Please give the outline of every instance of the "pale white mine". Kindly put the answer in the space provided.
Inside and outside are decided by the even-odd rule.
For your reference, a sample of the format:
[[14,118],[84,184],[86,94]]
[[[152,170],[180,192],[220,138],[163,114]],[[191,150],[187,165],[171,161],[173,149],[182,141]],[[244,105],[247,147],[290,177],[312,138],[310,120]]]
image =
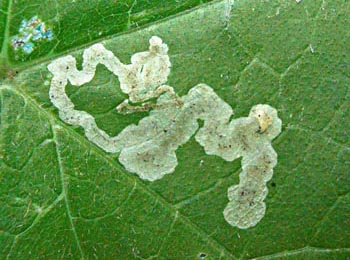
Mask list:
[[[264,201],[268,192],[266,184],[272,177],[274,168],[277,163],[277,155],[271,145],[271,141],[281,132],[281,121],[278,117],[275,109],[268,105],[257,105],[252,108],[248,117],[230,120],[233,113],[232,108],[216,94],[212,88],[204,84],[199,84],[195,86],[185,95],[181,97],[177,96],[172,87],[165,85],[169,74],[171,65],[168,54],[168,47],[159,37],[153,36],[150,40],[150,46],[148,51],[134,54],[131,58],[131,64],[124,64],[110,51],[105,49],[102,44],[96,44],[86,49],[83,54],[82,70],[78,70],[76,66],[76,59],[69,55],[58,59],[49,64],[48,69],[53,75],[50,88],[49,95],[52,102],[58,110],[60,118],[66,123],[83,127],[87,139],[109,153],[119,153],[119,160],[128,171],[138,174],[140,178],[151,181],[162,178],[166,174],[172,173],[177,165],[176,149],[184,144],[195,134],[196,141],[203,146],[207,154],[220,156],[229,162],[242,156],[242,171],[240,175],[240,184],[229,187],[228,192],[229,202],[223,213],[226,220],[230,225],[243,229],[255,226],[264,217],[266,206]],[[112,137],[98,127],[93,116],[84,111],[75,110],[74,105],[65,92],[65,88],[68,82],[75,86],[80,86],[94,79],[97,64],[102,64],[115,75],[119,78],[120,89],[130,97],[117,106],[118,112],[126,114],[150,110],[150,115],[140,120],[137,125],[133,124],[126,127],[116,136]],[[204,122],[203,126],[199,129],[198,119]],[[158,98],[155,103],[150,102],[150,98]],[[142,105],[132,105],[137,102]]]

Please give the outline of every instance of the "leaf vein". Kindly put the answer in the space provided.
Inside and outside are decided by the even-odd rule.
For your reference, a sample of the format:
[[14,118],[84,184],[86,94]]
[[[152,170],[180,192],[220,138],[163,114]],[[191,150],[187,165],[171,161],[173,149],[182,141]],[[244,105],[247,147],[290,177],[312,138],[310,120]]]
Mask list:
[[84,255],[81,247],[77,232],[76,231],[71,212],[67,196],[67,178],[65,177],[64,168],[62,164],[62,160],[61,155],[59,148],[59,142],[58,142],[56,130],[54,125],[51,121],[53,135],[54,143],[55,141],[56,152],[58,160],[58,164],[60,172],[61,183],[62,189],[62,193],[63,195],[66,208],[67,216],[69,220],[73,234],[77,244],[78,249],[81,255],[82,259],[84,259]]
[[9,33],[10,21],[12,5],[12,0],[8,0],[7,13],[6,21],[5,26],[4,34],[1,51],[1,56],[3,56],[3,58],[7,57],[8,46],[7,42],[9,37]]
[[285,257],[290,256],[294,256],[305,253],[312,252],[324,253],[341,252],[350,252],[350,248],[337,248],[331,249],[315,247],[305,246],[305,247],[297,249],[284,251],[268,255],[264,256],[261,256],[256,258],[252,258],[252,260],[267,260]]
[[338,197],[332,205],[322,217],[316,224],[313,229],[315,230],[314,233],[311,238],[311,241],[314,241],[318,235],[321,229],[320,228],[321,226],[331,213],[338,205],[341,201],[349,195],[350,195],[350,192],[348,192]]
[[123,206],[127,204],[127,203],[130,199],[133,194],[134,194],[137,187],[137,183],[135,180],[133,188],[130,191],[123,202],[117,207],[110,212],[103,215],[104,216],[100,216],[93,218],[89,218],[80,216],[78,217],[72,217],[73,219],[77,219],[79,218],[84,220],[88,222],[95,221],[99,221],[111,216],[115,215]]

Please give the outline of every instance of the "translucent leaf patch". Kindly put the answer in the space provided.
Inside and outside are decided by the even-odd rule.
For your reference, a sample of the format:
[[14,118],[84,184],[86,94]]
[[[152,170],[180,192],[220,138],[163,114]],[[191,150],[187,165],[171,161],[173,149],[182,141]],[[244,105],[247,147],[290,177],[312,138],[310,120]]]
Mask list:
[[32,53],[35,48],[35,43],[41,41],[46,40],[51,41],[53,38],[53,33],[51,28],[47,28],[44,22],[41,21],[41,19],[34,15],[31,19],[27,20],[22,20],[17,35],[13,36],[11,40],[11,44],[14,50],[17,51],[21,50],[23,53],[28,54]]

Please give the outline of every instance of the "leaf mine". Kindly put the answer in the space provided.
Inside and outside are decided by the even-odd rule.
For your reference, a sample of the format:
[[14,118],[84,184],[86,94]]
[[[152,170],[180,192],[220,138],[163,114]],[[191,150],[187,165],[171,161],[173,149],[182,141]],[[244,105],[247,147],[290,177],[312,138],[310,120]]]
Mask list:
[[[248,228],[256,225],[264,217],[266,206],[264,201],[268,193],[266,183],[272,178],[273,170],[277,163],[277,155],[271,145],[271,141],[281,132],[281,121],[278,117],[275,109],[268,105],[257,105],[252,108],[248,116],[230,120],[233,112],[231,107],[215,93],[213,89],[205,84],[199,84],[191,88],[186,95],[179,97],[171,86],[165,85],[169,74],[171,65],[168,54],[168,47],[159,37],[153,36],[149,42],[149,50],[132,55],[130,64],[124,64],[110,51],[104,48],[103,44],[96,44],[86,49],[83,54],[82,70],[78,70],[76,66],[76,59],[69,55],[58,59],[49,64],[48,69],[53,74],[49,93],[50,99],[58,110],[60,118],[66,123],[83,127],[87,139],[109,153],[119,153],[119,160],[128,171],[135,173],[144,180],[153,181],[160,179],[165,175],[173,172],[178,164],[176,153],[177,148],[184,144],[194,135],[197,142],[202,146],[208,155],[217,155],[229,162],[242,156],[242,171],[240,175],[240,183],[228,189],[229,202],[224,211],[224,217],[229,224],[241,228]],[[133,124],[126,127],[117,135],[112,137],[97,126],[93,116],[84,111],[75,110],[74,105],[65,92],[65,88],[68,82],[75,86],[80,86],[92,80],[95,74],[97,64],[102,64],[115,75],[119,78],[121,91],[130,96],[116,107],[119,113],[128,114],[143,111],[149,111],[149,115],[140,120],[137,125]],[[203,126],[199,129],[198,119],[204,122]],[[156,98],[156,103],[150,102],[152,98]]]

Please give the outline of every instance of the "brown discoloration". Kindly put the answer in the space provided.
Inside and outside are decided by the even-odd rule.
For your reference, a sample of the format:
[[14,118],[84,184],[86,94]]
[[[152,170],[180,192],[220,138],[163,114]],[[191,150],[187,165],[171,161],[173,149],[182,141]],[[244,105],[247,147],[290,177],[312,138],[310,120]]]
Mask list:
[[262,133],[266,131],[268,127],[272,124],[272,117],[268,115],[266,111],[265,111],[261,108],[257,108],[254,112],[254,117],[258,120],[259,124],[259,132]]

